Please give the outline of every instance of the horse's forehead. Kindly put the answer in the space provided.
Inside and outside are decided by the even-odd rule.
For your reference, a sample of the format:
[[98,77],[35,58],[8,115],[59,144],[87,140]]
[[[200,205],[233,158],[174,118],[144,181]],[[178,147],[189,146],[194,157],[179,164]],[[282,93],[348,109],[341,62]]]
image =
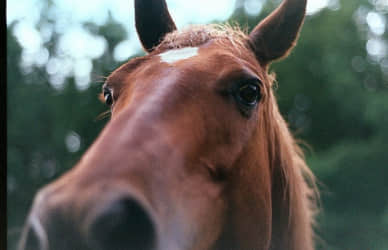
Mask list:
[[152,79],[164,77],[171,75],[175,75],[174,72],[182,76],[188,74],[192,74],[198,71],[201,72],[201,76],[205,77],[208,74],[213,75],[217,72],[236,71],[242,68],[248,68],[252,69],[257,68],[254,59],[250,58],[250,55],[246,53],[238,53],[218,45],[215,43],[209,43],[209,44],[197,47],[188,47],[172,49],[148,55],[143,58],[134,59],[121,67],[111,74],[109,82],[122,82],[128,80],[132,83],[140,78],[143,82],[147,79],[154,80]]
[[199,52],[198,53],[199,48],[197,47],[185,47],[187,48],[182,48],[170,50],[162,53],[158,55],[160,58],[161,62],[164,62],[170,64],[183,60],[190,59],[190,58],[198,56]]
[[221,71],[226,68],[233,69],[244,67],[248,67],[252,68],[256,67],[255,59],[248,53],[244,53],[244,51],[236,51],[231,48],[227,48],[223,45],[213,42],[197,47],[188,47],[172,49],[155,54],[151,56],[152,63],[149,65],[145,65],[145,67],[156,67],[164,68],[180,70],[189,68],[190,70],[184,70],[181,72],[192,73],[198,71],[205,75],[208,72],[214,74],[217,70]]

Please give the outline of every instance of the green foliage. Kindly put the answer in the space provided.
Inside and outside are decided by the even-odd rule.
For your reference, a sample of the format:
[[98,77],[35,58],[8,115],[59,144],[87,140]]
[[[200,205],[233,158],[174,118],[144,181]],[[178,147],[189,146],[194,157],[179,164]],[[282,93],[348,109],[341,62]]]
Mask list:
[[[341,7],[338,11],[326,10],[307,18],[298,45],[287,60],[275,63],[272,68],[277,74],[278,83],[276,89],[280,109],[298,138],[302,138],[313,150],[307,153],[307,161],[322,184],[322,211],[318,218],[317,233],[322,240],[318,243],[320,249],[388,249],[388,162],[388,74],[378,62],[372,60],[366,50],[367,31],[356,24],[354,16],[360,6],[374,11],[373,1],[360,0],[356,1],[341,1]],[[102,84],[96,83],[86,90],[77,90],[74,77],[68,77],[63,90],[57,90],[50,83],[50,78],[44,67],[35,67],[28,72],[20,66],[23,51],[13,34],[14,25],[7,27],[7,99],[7,128],[8,143],[7,147],[8,185],[8,231],[9,249],[13,249],[36,190],[59,176],[77,162],[82,154],[92,143],[107,121],[98,119],[99,114],[107,110],[97,99]],[[85,22],[84,27],[93,34],[105,37],[109,47],[102,56],[93,62],[93,73],[104,77],[121,64],[113,60],[113,50],[126,36],[123,27],[110,18],[103,26]],[[253,28],[273,6],[268,6],[259,17],[247,17],[241,9],[237,9],[231,20]],[[80,135],[80,149],[73,153],[68,151],[65,141],[70,133]],[[55,44],[46,43],[50,56],[56,56]],[[57,41],[59,34],[54,33],[51,41]],[[382,38],[387,39],[387,31]]]

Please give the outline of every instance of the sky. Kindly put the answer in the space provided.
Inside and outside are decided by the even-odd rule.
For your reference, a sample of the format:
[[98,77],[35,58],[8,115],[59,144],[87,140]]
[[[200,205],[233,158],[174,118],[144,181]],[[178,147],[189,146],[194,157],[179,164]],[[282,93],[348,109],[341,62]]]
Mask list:
[[[118,61],[124,61],[141,50],[141,45],[135,33],[133,0],[52,0],[54,7],[49,9],[48,15],[56,18],[55,26],[48,23],[42,25],[39,33],[35,26],[39,20],[44,1],[36,0],[7,0],[7,25],[18,20],[14,33],[23,48],[22,59],[22,66],[26,71],[31,70],[33,65],[45,67],[51,77],[50,82],[60,90],[67,76],[74,74],[79,89],[86,89],[91,82],[90,75],[92,68],[91,60],[100,57],[107,47],[107,43],[103,37],[97,37],[86,30],[82,26],[82,22],[89,21],[99,24],[104,24],[108,17],[108,10],[113,18],[127,29],[128,39],[118,44],[114,51],[114,58]],[[178,0],[167,0],[170,12],[179,28],[191,24],[197,24],[208,23],[212,21],[225,21],[230,17],[236,6],[236,0],[198,0],[194,1]],[[336,10],[341,7],[339,0],[308,0],[307,15],[313,15],[325,8]],[[368,13],[366,21],[378,33],[384,33],[386,21],[384,16],[374,13]],[[248,15],[259,15],[266,0],[246,0],[243,7]],[[54,30],[61,35],[57,50],[59,57],[51,57],[43,44],[50,40]],[[372,40],[367,47],[371,53],[380,54],[382,49],[377,40]],[[279,3],[281,0],[272,0]]]

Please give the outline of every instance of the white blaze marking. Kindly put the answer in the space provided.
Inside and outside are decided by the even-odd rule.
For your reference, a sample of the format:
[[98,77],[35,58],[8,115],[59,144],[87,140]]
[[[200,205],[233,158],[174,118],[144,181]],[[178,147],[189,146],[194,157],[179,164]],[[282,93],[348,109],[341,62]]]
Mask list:
[[165,52],[159,55],[161,59],[162,62],[170,63],[174,63],[181,60],[187,59],[194,56],[198,55],[198,48],[196,47],[185,47],[187,48],[176,49]]

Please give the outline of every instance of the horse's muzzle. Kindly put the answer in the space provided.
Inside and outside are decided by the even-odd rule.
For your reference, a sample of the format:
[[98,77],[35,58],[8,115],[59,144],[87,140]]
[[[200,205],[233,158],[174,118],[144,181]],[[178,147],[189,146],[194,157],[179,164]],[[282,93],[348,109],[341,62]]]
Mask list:
[[43,215],[41,210],[39,217],[36,211],[32,211],[25,229],[20,246],[20,250],[90,250],[150,250],[155,249],[156,239],[156,227],[151,215],[141,203],[133,197],[127,195],[118,198],[105,204],[86,221],[80,221],[79,224],[75,221],[71,221],[54,207],[46,210]]

